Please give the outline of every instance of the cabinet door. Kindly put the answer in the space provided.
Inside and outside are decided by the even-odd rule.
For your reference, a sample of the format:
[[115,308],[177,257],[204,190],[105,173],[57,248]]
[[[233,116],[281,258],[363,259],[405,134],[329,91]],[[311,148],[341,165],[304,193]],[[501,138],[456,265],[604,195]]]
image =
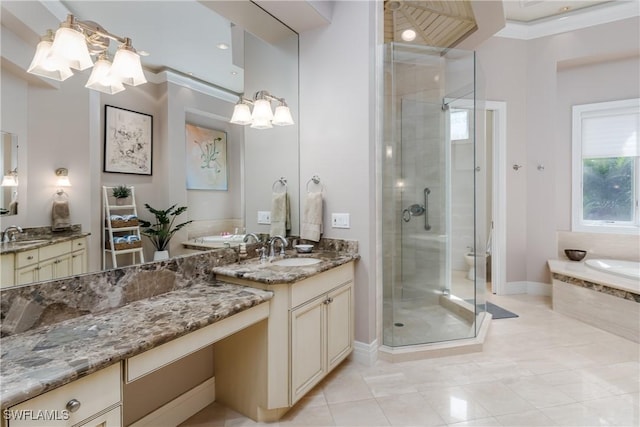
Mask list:
[[30,266],[15,270],[16,277],[15,281],[16,285],[19,285],[36,282],[39,280],[39,268],[37,264],[35,264]]
[[39,263],[37,268],[38,272],[36,279],[36,281],[41,281],[52,280],[54,277],[55,271],[55,266],[54,262],[57,260],[54,258],[44,260]]
[[81,250],[73,252],[71,256],[71,265],[72,275],[76,275],[88,272],[87,271],[87,262],[86,249]]
[[13,286],[15,282],[15,273],[14,254],[8,253],[0,256],[0,288],[11,286]]
[[68,276],[72,274],[72,258],[70,253],[68,253],[57,257],[54,261],[54,274],[53,278],[55,279]]
[[291,311],[291,399],[293,404],[315,385],[324,375],[326,371],[325,344],[325,305],[326,298],[323,296],[312,301]]
[[328,294],[328,304],[326,304],[327,316],[327,362],[329,371],[349,355],[353,347],[354,322],[353,301],[353,285],[351,281],[350,283],[339,288]]

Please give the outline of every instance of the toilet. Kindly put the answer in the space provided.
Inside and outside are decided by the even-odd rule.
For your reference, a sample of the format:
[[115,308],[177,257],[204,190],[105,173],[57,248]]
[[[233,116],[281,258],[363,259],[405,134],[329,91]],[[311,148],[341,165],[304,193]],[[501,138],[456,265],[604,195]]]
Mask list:
[[469,267],[469,270],[466,277],[470,280],[474,280],[475,278],[475,266],[482,262],[482,257],[476,255],[472,252],[467,252],[464,257],[466,262]]

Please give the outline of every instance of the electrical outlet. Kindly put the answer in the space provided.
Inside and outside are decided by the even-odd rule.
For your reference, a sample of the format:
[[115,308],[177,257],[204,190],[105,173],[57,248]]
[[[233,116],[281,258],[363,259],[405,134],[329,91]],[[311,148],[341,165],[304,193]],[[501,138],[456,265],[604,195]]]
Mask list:
[[348,213],[332,213],[332,218],[331,222],[332,224],[332,228],[350,228],[350,214]]
[[257,223],[260,224],[271,224],[271,220],[270,211],[258,211],[257,216]]

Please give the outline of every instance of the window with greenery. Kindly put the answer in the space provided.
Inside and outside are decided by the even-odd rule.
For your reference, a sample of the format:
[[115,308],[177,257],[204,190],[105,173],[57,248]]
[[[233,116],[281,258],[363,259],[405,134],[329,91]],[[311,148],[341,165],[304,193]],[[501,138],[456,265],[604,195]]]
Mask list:
[[640,197],[640,144],[639,140],[640,122],[640,99],[628,100],[573,106],[573,231],[631,232],[638,232],[640,224],[638,201]]

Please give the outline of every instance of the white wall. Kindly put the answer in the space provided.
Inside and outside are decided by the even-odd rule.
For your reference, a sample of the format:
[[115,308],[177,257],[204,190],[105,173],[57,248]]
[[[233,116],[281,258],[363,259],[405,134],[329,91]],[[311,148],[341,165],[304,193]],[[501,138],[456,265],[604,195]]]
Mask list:
[[[569,102],[596,102],[621,95],[625,98],[637,97],[639,93],[638,66],[640,27],[638,17],[528,41],[523,41],[493,37],[478,47],[478,60],[486,75],[486,99],[506,101],[508,110],[507,143],[507,281],[550,282],[546,261],[557,257],[556,230],[567,229],[571,200],[567,189],[570,184],[571,169],[567,154],[571,147]],[[570,79],[570,88],[558,67],[582,67],[576,76],[584,85]],[[510,168],[514,163],[525,166],[517,172]],[[629,64],[623,65],[619,58],[631,58]],[[599,64],[597,71],[588,69],[595,63]],[[538,164],[544,165],[544,171],[537,170]]]
[[[331,26],[302,33],[300,39],[300,163],[301,189],[313,174],[319,175],[325,188],[324,237],[358,240],[361,258],[356,264],[355,292],[356,314],[356,341],[371,343],[376,338],[375,225],[375,95],[373,54],[375,50],[374,29],[375,2],[335,2]],[[351,229],[334,229],[329,225],[332,213],[350,213]]]

